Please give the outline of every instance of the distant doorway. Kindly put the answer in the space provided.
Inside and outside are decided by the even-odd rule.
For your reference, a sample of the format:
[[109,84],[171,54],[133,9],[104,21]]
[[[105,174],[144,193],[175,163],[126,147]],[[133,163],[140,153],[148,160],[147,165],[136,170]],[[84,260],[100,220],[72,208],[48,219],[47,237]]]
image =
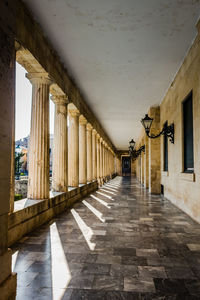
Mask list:
[[130,156],[122,156],[122,176],[131,176],[131,160]]

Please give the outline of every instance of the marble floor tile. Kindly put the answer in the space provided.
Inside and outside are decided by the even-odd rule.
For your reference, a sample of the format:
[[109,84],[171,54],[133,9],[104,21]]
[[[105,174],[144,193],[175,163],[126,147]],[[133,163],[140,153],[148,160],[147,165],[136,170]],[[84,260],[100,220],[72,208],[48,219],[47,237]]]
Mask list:
[[140,278],[136,276],[137,277],[124,277],[124,291],[128,291],[141,292],[151,292],[151,293],[155,292],[155,288],[154,284],[153,279],[149,278],[146,279]]
[[73,208],[78,216],[76,220],[73,214],[68,210],[24,237],[19,242],[12,246],[13,252],[13,271],[18,272],[17,295],[17,300],[82,300],[155,300],[169,300],[200,299],[200,225],[198,224],[172,204],[158,195],[150,195],[134,178],[126,177],[116,177],[99,190],[75,204]]
[[164,267],[152,266],[138,266],[138,272],[140,277],[143,278],[167,278],[166,271],[165,273],[165,269]]

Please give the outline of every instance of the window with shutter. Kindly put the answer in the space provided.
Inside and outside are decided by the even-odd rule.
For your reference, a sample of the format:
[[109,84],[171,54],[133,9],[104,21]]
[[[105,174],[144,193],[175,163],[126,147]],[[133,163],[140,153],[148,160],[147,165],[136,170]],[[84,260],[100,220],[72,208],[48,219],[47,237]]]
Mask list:
[[[164,135],[163,141],[164,145],[163,144],[164,152],[164,165],[163,163],[164,167],[164,171],[168,171],[168,140],[167,135]],[[168,125],[167,122],[163,125],[166,126]]]
[[184,172],[192,173],[194,170],[194,166],[193,147],[193,101],[192,92],[191,92],[183,103],[183,132],[184,144],[183,142],[184,148]]

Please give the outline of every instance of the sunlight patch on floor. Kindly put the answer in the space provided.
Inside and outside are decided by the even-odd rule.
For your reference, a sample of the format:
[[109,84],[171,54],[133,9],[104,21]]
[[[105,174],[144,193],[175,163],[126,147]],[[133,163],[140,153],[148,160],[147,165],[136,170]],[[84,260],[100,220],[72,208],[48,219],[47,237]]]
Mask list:
[[97,191],[95,192],[105,197],[114,201],[114,199],[112,197],[105,194],[101,192]]
[[92,229],[88,226],[86,224],[80,216],[75,210],[76,209],[71,209],[71,212],[81,231],[90,249],[90,250],[94,251],[96,244],[91,242],[92,241],[90,241],[93,235],[93,233]]
[[106,188],[100,188],[100,190],[113,195],[116,195],[116,193],[110,191],[105,189]]
[[90,204],[86,201],[84,199],[82,202],[85,206],[89,208],[91,212],[92,211],[95,215],[95,216],[99,217],[98,218],[101,222],[105,222],[105,219],[103,218],[103,214],[100,212]]
[[109,191],[117,192],[117,189],[110,187],[109,187],[106,185],[104,185],[103,188],[106,189],[111,190]]
[[12,256],[12,273],[14,271],[17,260],[17,259],[19,252],[20,251],[16,251]]
[[90,197],[91,197],[100,203],[105,206],[109,209],[111,208],[109,204],[105,201],[91,194]]
[[52,294],[53,300],[62,300],[63,296],[68,285],[71,279],[71,273],[69,267],[62,245],[56,223],[54,221],[54,223],[50,225],[50,229],[51,251],[51,264],[52,286]]

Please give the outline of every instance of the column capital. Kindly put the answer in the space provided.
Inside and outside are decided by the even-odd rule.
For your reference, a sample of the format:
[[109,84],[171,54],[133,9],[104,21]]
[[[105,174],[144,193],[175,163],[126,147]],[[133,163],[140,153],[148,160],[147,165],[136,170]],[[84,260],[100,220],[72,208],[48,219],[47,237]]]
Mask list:
[[46,72],[39,73],[35,72],[33,73],[26,73],[26,78],[30,80],[29,81],[33,84],[46,84],[51,85],[53,82],[49,76],[50,75]]
[[104,138],[100,137],[100,143],[103,143],[103,139]]
[[97,132],[94,128],[92,131],[92,135],[96,135],[97,133]]
[[67,105],[69,103],[69,99],[67,95],[55,95],[57,94],[53,95],[52,94],[51,99],[54,103],[54,104]]
[[89,122],[87,125],[87,131],[91,131],[93,127],[92,126]]
[[69,109],[68,111],[71,116],[74,117],[81,115],[80,114],[79,110],[77,109]]
[[97,132],[97,140],[101,139],[100,138],[100,136]]
[[84,125],[88,124],[87,123],[87,119],[82,115],[80,115],[79,120],[79,124]]

